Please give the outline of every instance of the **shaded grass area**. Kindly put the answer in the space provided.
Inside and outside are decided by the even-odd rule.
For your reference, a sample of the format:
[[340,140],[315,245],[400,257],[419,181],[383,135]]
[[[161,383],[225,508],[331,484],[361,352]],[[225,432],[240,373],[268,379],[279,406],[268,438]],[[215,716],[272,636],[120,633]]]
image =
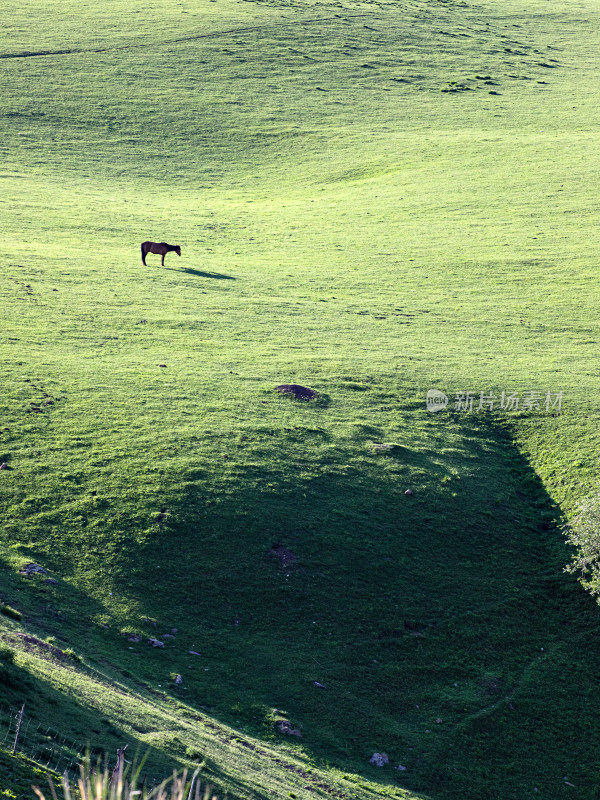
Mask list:
[[[13,585],[29,623],[54,631],[104,672],[110,686],[115,680],[177,715],[195,707],[202,718],[232,724],[242,738],[257,737],[278,749],[274,720],[285,716],[301,727],[302,739],[293,748],[313,768],[326,763],[388,793],[400,786],[441,797],[486,797],[491,782],[504,797],[533,781],[561,797],[563,771],[585,797],[594,781],[593,759],[585,766],[596,723],[592,704],[597,664],[588,642],[599,622],[593,605],[561,568],[567,557],[555,527],[558,512],[501,425],[456,415],[442,427],[423,410],[395,408],[396,426],[385,431],[363,423],[340,435],[343,423],[329,424],[336,405],[320,408],[265,394],[288,423],[283,429],[245,427],[238,441],[212,436],[218,451],[208,480],[199,463],[186,474],[173,467],[180,455],[165,460],[161,490],[143,538],[139,519],[126,511],[140,506],[139,492],[128,502],[120,491],[118,524],[113,525],[102,492],[86,502],[86,555],[65,565],[51,556],[58,545],[65,553],[64,509],[55,505],[63,524],[60,536],[50,525],[36,546],[13,551],[42,562],[63,584],[59,589],[23,578]],[[116,737],[150,742],[183,764],[190,747],[204,753],[207,742],[193,744],[202,725],[184,731],[173,718],[165,731],[139,697],[138,720],[132,723],[134,700]],[[54,675],[88,713],[114,714],[114,701],[85,688],[85,680]],[[380,749],[407,768],[396,777],[359,764]],[[244,461],[238,451],[251,447],[274,465],[269,472]],[[355,381],[349,391],[361,406],[376,389],[372,383]],[[556,755],[577,728],[578,768],[568,754]],[[147,646],[146,639],[177,629],[159,652]],[[285,546],[297,559],[288,566],[271,553],[274,544]],[[65,608],[53,625],[49,618],[55,605]],[[183,688],[173,686],[173,674],[184,675]],[[139,644],[126,641],[132,632],[143,637]],[[539,758],[550,753],[553,767]],[[382,439],[392,447],[373,447]],[[93,737],[105,738],[97,725]]]
[[32,785],[48,787],[47,771],[41,769],[35,764],[21,757],[15,757],[4,751],[0,750],[0,768],[1,772],[0,783],[0,789],[8,799],[16,797],[33,797]]

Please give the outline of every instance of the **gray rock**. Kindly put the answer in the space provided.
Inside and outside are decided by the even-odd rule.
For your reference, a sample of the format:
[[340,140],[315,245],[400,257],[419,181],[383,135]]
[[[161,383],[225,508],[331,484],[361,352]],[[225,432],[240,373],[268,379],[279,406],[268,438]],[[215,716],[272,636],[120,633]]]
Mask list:
[[368,762],[376,766],[381,767],[389,763],[389,758],[386,753],[374,753],[372,757],[371,757]]
[[28,564],[21,570],[19,574],[27,576],[34,574],[48,574],[44,568],[37,564],[32,562]]
[[54,579],[50,578],[48,578],[44,580],[43,583],[50,585],[58,585],[58,581]]
[[179,674],[177,674],[175,678],[175,683],[176,685],[180,685],[183,684],[183,679],[181,675]]
[[386,452],[392,450],[394,446],[392,444],[384,443],[373,443],[372,448],[373,446],[374,451],[379,453],[382,452]]
[[282,734],[291,735],[301,738],[302,736],[299,730],[294,728],[289,720],[283,719],[282,720],[278,720],[274,723],[274,727]]
[[148,639],[148,643],[152,645],[154,647],[164,647],[164,642],[161,641],[155,638],[152,637]]
[[141,641],[142,637],[136,634],[132,634],[128,637],[128,641],[137,643]]

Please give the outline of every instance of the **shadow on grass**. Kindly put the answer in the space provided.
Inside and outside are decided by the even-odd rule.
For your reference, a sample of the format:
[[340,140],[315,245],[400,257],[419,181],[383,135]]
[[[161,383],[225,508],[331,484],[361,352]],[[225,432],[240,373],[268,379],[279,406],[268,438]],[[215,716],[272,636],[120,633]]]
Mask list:
[[238,280],[233,276],[224,274],[202,271],[191,268],[182,268],[178,269],[169,267],[169,270],[192,275],[199,277],[206,278],[222,280]]
[[[598,607],[562,569],[570,557],[558,527],[560,514],[503,426],[476,414],[428,418],[425,409],[408,411],[404,427],[411,434],[387,448],[383,428],[368,421],[346,436],[321,435],[327,408],[278,399],[288,415],[285,429],[261,424],[237,441],[224,436],[200,441],[185,466],[164,485],[165,508],[146,537],[130,536],[115,565],[115,589],[131,600],[137,624],[143,614],[158,621],[148,634],[178,630],[157,653],[147,646],[137,660],[113,632],[105,651],[142,686],[156,686],[159,679],[173,699],[266,742],[302,750],[317,761],[360,775],[377,786],[401,786],[441,800],[488,800],[492,786],[498,797],[525,796],[533,782],[554,797],[562,797],[562,775],[581,789],[578,798],[590,797],[596,780],[600,655],[595,644],[600,636]],[[278,735],[272,723],[283,715],[303,733],[300,739]],[[381,770],[367,762],[375,751],[388,753],[391,764]],[[182,673],[185,682],[179,690],[169,682],[169,673]],[[296,423],[288,414],[297,407]]]
[[[220,800],[251,797],[257,800],[270,800],[272,795],[254,786],[250,792],[232,768],[205,755],[203,739],[198,743],[191,718],[205,722],[209,717],[187,713],[187,722],[173,730],[163,717],[156,701],[172,703],[169,692],[155,686],[167,686],[172,663],[143,640],[137,652],[130,653],[129,641],[117,627],[93,625],[90,621],[102,609],[89,595],[62,581],[58,587],[45,585],[42,579],[28,578],[16,573],[9,563],[0,556],[1,595],[11,597],[18,596],[26,614],[19,623],[0,618],[0,741],[13,745],[17,712],[25,704],[25,712],[17,750],[17,760],[3,753],[12,771],[19,758],[26,758],[42,770],[62,775],[67,770],[73,781],[77,778],[81,761],[88,756],[92,764],[115,766],[117,749],[128,746],[126,763],[134,766],[144,762],[140,775],[148,787],[156,786],[185,767],[201,767],[200,779],[204,788],[209,785]],[[121,697],[139,698],[144,710],[131,705],[129,716],[121,705]],[[14,784],[16,800],[31,800],[31,781],[23,792],[21,786]],[[184,693],[173,692],[173,698],[183,711]],[[47,663],[47,671],[39,662],[30,668],[28,655]],[[35,783],[45,785],[43,775],[39,772]],[[65,611],[57,609],[58,591]],[[158,633],[149,620],[149,636]]]
[[[388,451],[370,453],[364,442],[317,446],[290,429],[271,442],[271,470],[251,463],[224,469],[211,485],[183,476],[175,520],[135,556],[145,574],[147,608],[181,625],[181,647],[203,650],[202,669],[193,666],[186,675],[187,703],[209,703],[209,712],[224,722],[289,745],[273,728],[273,715],[285,714],[303,733],[296,747],[378,783],[398,785],[442,799],[488,798],[491,785],[500,796],[515,796],[553,771],[575,777],[588,790],[592,784],[600,722],[593,709],[600,700],[600,655],[592,645],[600,630],[596,605],[562,569],[569,557],[558,527],[559,513],[538,479],[499,424],[473,417],[448,416],[441,424],[452,433],[451,446],[440,449],[393,447]],[[387,769],[372,768],[367,761],[374,751],[388,752],[392,766]],[[564,740],[572,741],[576,762],[564,751]]]
[[[82,706],[63,692],[56,689],[51,683],[31,674],[25,668],[12,665],[8,680],[4,670],[1,679],[3,694],[0,709],[0,735],[12,747],[15,734],[15,715],[24,703],[24,713],[17,744],[17,754],[28,759],[33,763],[58,775],[68,771],[71,778],[78,776],[79,765],[88,755],[93,764],[114,764],[117,749],[127,744],[134,753],[141,750],[140,744],[131,735],[90,709]],[[149,779],[157,783],[169,775],[174,763],[166,759],[164,753],[150,747],[144,747],[143,751],[148,753]],[[17,643],[9,638],[4,640],[9,646]]]
[[[25,785],[11,784],[16,800],[31,800],[31,781],[45,788],[47,771],[54,777],[67,773],[74,784],[79,776],[79,765],[88,760],[92,768],[99,766],[101,770],[115,767],[117,749],[127,747],[128,776],[139,770],[139,781],[151,788],[170,778],[175,769],[180,775],[183,771],[184,745],[158,718],[152,723],[147,720],[142,729],[139,717],[127,720],[127,727],[123,727],[109,708],[102,711],[95,705],[86,706],[68,692],[56,689],[53,682],[32,674],[24,667],[0,662],[0,739],[10,752],[15,736],[16,716],[24,704],[24,713],[15,756],[0,750],[0,763],[3,769],[2,777],[13,773],[30,779]],[[225,773],[221,767],[201,752],[200,777],[203,786],[211,786],[220,798],[243,796],[243,785],[235,775]],[[20,643],[17,638],[9,634],[2,637],[5,649],[12,646],[17,650]],[[144,734],[163,737],[160,745],[149,744]],[[68,684],[74,685],[77,679],[72,668],[66,667]],[[53,663],[53,677],[55,681],[59,662],[50,658]],[[253,797],[268,800],[268,796],[254,792]],[[117,690],[117,697],[125,687],[121,686]],[[130,727],[141,734],[138,739]],[[169,750],[179,751],[170,757]]]

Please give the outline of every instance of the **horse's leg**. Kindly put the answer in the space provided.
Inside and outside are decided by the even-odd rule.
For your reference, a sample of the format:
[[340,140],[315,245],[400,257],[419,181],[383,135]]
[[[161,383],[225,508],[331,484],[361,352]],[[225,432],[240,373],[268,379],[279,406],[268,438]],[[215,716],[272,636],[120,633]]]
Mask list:
[[164,263],[165,253],[163,253],[162,256],[161,262],[161,266],[165,267],[164,266]]
[[141,248],[142,260],[144,266],[146,266],[145,257],[146,255],[143,244],[142,244]]

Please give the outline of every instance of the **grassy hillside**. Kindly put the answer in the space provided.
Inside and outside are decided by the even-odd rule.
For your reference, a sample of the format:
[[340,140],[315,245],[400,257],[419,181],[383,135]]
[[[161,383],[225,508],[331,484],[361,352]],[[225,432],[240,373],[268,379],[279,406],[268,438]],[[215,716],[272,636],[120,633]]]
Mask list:
[[[0,38],[3,101],[0,115],[3,336],[0,502],[0,599],[24,613],[21,621],[0,616],[3,640],[17,655],[0,695],[5,707],[27,702],[29,715],[101,750],[148,748],[153,775],[206,758],[207,774],[221,792],[240,798],[407,797],[440,800],[539,797],[588,799],[597,795],[598,610],[563,567],[570,558],[559,525],[598,480],[597,317],[598,8],[588,0],[567,7],[558,2],[256,2],[232,0],[77,3],[41,0],[12,5]],[[476,411],[481,393],[535,392],[543,398],[538,409]],[[150,257],[143,268],[138,247],[146,239],[181,244],[182,256]],[[278,383],[309,385],[321,395],[308,404],[273,392]],[[450,408],[431,415],[424,402],[431,387],[449,393]],[[473,413],[452,410],[455,393],[471,391],[476,399]],[[546,393],[563,393],[562,412],[543,408]],[[284,737],[273,724],[288,718],[303,736]],[[373,751],[387,752],[391,765],[380,769],[367,764]],[[32,560],[48,570],[48,576],[18,574]],[[151,648],[146,639],[166,635],[164,648]]]

